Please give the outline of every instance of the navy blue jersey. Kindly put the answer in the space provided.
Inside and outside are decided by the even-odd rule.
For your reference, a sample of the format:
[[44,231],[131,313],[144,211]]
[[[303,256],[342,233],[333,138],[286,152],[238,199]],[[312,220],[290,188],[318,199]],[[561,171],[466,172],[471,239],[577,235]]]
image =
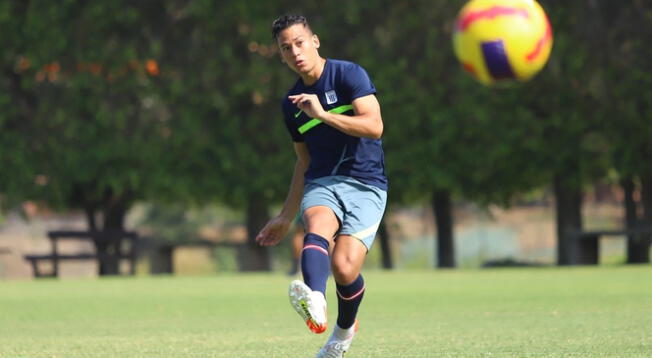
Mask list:
[[342,175],[352,177],[362,182],[387,190],[387,180],[384,170],[384,156],[381,140],[350,136],[316,119],[310,118],[288,99],[288,96],[304,93],[317,95],[323,108],[327,111],[347,115],[355,115],[351,104],[354,99],[376,93],[376,89],[364,69],[355,63],[327,58],[324,69],[318,81],[307,87],[300,78],[283,100],[282,106],[286,125],[294,142],[305,142],[311,157],[310,165],[305,176],[306,180],[335,175]]

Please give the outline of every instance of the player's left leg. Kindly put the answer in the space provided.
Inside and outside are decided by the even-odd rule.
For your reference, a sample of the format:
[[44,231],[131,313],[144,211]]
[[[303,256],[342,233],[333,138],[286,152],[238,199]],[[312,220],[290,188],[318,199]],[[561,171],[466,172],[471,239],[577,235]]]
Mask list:
[[364,281],[360,272],[367,253],[367,247],[358,239],[348,235],[340,235],[336,241],[331,264],[331,268],[336,284],[338,303],[338,314],[337,325],[341,328],[346,329],[350,328],[354,324],[360,302],[361,302],[364,294]]

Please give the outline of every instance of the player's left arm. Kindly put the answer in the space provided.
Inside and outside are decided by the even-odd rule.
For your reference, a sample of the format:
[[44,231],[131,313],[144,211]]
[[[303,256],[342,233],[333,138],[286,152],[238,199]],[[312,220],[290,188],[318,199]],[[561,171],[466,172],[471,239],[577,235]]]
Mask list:
[[352,103],[354,114],[353,116],[332,113],[325,111],[321,105],[317,96],[313,94],[301,94],[293,96],[289,96],[289,99],[308,115],[321,121],[347,134],[352,136],[376,139],[380,139],[384,129],[379,102],[374,94],[371,94],[354,99]]

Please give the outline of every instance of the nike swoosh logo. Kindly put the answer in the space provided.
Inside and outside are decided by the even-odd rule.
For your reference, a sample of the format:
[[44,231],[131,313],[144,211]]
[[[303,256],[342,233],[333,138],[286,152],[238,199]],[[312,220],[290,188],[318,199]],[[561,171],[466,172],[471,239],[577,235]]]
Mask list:
[[295,114],[294,115],[295,118],[298,118],[301,114],[303,111],[301,110]]

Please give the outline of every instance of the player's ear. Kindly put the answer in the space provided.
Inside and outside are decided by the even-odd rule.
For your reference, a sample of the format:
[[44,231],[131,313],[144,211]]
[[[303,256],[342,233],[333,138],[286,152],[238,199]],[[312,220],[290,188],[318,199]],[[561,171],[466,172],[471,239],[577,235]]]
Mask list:
[[315,34],[314,33],[312,38],[315,48],[317,48],[317,50],[320,46],[320,42],[319,37]]

